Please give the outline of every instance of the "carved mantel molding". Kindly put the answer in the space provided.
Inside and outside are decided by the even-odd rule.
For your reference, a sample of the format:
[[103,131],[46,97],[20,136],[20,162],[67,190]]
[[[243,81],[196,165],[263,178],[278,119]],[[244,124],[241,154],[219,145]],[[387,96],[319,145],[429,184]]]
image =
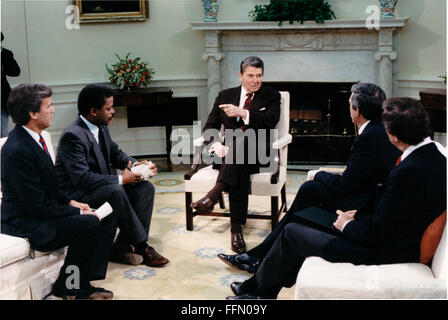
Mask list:
[[[334,31],[372,31],[372,29],[367,27],[366,20],[329,20],[322,24],[311,21],[306,21],[302,24],[298,22],[291,24],[288,22],[283,22],[280,27],[277,22],[191,22],[192,30],[202,31],[227,32],[273,32],[277,33],[282,32],[290,33],[307,32],[311,32],[316,33]],[[381,19],[379,25],[379,30],[396,30],[404,27],[408,18],[397,18],[395,19]]]

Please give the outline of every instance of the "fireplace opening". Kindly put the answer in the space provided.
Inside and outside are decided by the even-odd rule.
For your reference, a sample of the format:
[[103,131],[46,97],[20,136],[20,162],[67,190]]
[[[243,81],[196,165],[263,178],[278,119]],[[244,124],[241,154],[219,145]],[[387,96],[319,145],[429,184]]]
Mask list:
[[353,83],[289,82],[265,82],[266,85],[280,91],[288,91],[290,95],[290,133],[294,139],[288,148],[288,168],[305,168],[310,165],[342,165],[347,161],[355,136],[355,128],[350,118],[349,107],[350,90]]

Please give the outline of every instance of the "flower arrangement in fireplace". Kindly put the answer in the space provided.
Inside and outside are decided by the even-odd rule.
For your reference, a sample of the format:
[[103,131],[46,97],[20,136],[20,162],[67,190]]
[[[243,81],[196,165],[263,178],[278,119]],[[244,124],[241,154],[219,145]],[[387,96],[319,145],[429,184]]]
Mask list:
[[109,74],[109,80],[121,89],[124,89],[130,92],[132,89],[143,87],[147,87],[154,74],[154,70],[148,66],[148,62],[141,62],[141,58],[139,57],[132,59],[129,52],[123,59],[117,54],[115,54],[119,61],[110,67],[106,64],[106,69]]

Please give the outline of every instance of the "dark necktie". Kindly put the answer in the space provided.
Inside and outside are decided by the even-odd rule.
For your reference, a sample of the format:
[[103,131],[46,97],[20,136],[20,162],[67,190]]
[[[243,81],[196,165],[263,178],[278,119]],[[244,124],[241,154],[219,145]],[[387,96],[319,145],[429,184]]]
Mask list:
[[401,162],[401,155],[400,155],[396,162],[395,166],[398,166]]
[[250,106],[252,99],[252,93],[246,93],[246,98],[243,108],[244,110],[248,110]]
[[108,171],[110,171],[109,164],[109,158],[108,154],[105,140],[104,135],[103,129],[100,126],[99,128],[99,136],[98,134],[99,141],[99,145],[105,161],[107,168]]
[[[252,99],[252,93],[246,93],[246,99],[243,106],[243,110],[248,110],[250,106]],[[242,122],[242,126],[241,124],[240,129],[244,130],[245,128],[244,121],[241,117],[240,119],[240,122]]]
[[39,135],[39,141],[41,144],[43,148],[43,149],[50,159],[51,159],[50,152],[49,154],[48,148],[42,135]]

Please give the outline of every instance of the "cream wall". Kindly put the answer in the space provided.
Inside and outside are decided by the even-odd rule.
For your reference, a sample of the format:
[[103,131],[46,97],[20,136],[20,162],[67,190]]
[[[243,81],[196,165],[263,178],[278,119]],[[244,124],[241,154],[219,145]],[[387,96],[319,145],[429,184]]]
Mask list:
[[[1,26],[5,36],[4,46],[12,50],[22,69],[22,75],[17,78],[9,78],[12,85],[27,81],[40,82],[50,85],[55,91],[54,100],[58,111],[51,131],[56,140],[63,129],[76,115],[76,95],[87,82],[107,82],[104,64],[115,62],[114,52],[124,55],[129,51],[149,62],[156,72],[152,86],[168,86],[172,88],[175,96],[192,96],[198,98],[200,119],[204,120],[206,116],[206,64],[201,59],[204,45],[202,32],[192,31],[189,22],[203,20],[201,0],[149,0],[150,18],[147,22],[82,24],[79,30],[69,30],[64,26],[68,15],[65,11],[66,7],[72,4],[71,0],[38,1],[34,0],[1,0],[2,16]],[[410,18],[399,36],[400,55],[398,65],[398,94],[417,97],[420,89],[444,86],[438,78],[446,69],[446,0],[398,0],[397,15]],[[116,118],[115,135],[128,153],[159,154],[164,152],[164,128],[126,129],[124,112],[123,118]],[[269,0],[222,0],[218,17],[220,21],[249,21],[248,13],[257,4],[267,4]],[[365,9],[370,5],[379,3],[375,0],[328,0],[338,19],[359,19],[367,16]]]

